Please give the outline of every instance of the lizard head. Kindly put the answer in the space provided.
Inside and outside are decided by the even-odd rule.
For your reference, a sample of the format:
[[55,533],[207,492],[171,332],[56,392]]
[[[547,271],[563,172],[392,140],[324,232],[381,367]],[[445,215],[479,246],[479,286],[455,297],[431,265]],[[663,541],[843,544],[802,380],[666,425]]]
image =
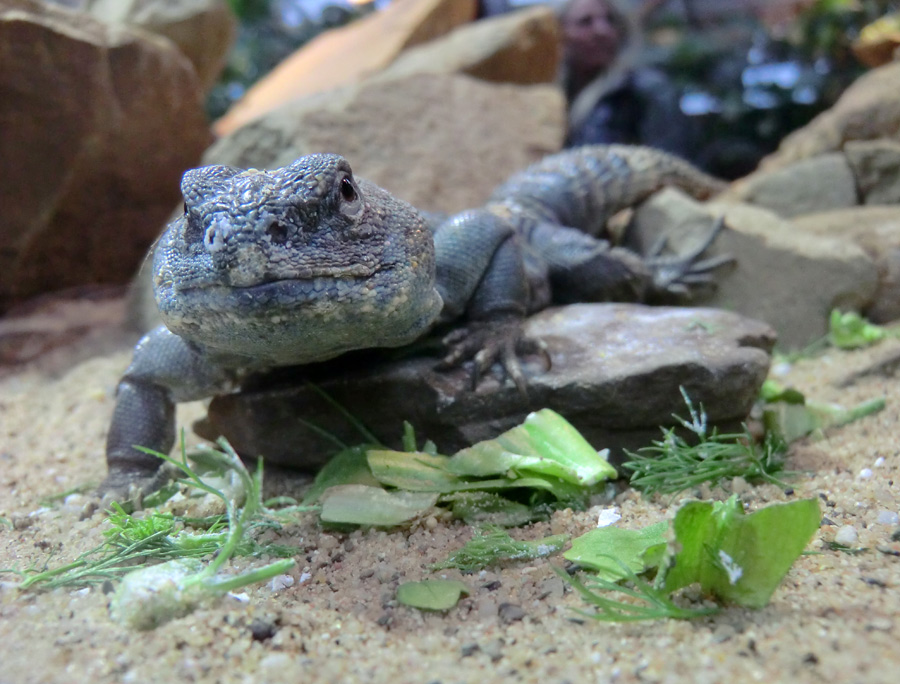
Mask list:
[[275,365],[323,360],[357,348],[404,345],[424,333],[440,312],[442,302],[434,287],[435,268],[433,238],[417,210],[375,185],[354,177],[348,161],[338,155],[318,154],[302,157],[286,167],[265,171],[213,165],[189,171],[183,177],[184,214],[170,224],[157,245],[154,261],[154,293],[165,324],[175,333],[214,351],[242,356]]

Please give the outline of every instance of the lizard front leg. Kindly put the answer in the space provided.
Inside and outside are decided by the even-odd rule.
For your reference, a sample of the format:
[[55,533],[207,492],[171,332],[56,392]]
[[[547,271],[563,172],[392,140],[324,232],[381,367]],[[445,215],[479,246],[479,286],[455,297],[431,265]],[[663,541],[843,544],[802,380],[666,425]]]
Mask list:
[[231,373],[223,367],[213,363],[195,347],[161,326],[147,334],[136,346],[132,361],[118,385],[115,406],[106,445],[108,475],[100,486],[100,493],[118,497],[126,496],[132,485],[148,493],[161,485],[159,474],[161,464],[158,458],[133,448],[139,446],[165,453],[172,448],[175,438],[175,403],[203,398],[221,391],[229,384]]
[[440,225],[435,234],[436,268],[437,287],[444,301],[444,316],[447,320],[466,314],[468,324],[448,335],[444,341],[450,350],[442,361],[444,367],[454,366],[471,357],[475,363],[473,382],[476,386],[481,375],[495,362],[499,362],[521,392],[525,392],[525,379],[518,361],[519,355],[544,351],[541,344],[524,337],[522,326],[530,301],[529,277],[523,260],[522,249],[515,230],[509,222],[486,210],[462,212]]

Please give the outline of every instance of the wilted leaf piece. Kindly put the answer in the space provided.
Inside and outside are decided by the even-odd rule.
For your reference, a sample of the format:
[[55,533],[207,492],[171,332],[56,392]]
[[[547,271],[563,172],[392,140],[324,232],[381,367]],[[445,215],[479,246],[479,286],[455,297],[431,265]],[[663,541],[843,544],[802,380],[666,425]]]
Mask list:
[[640,574],[659,562],[660,554],[654,552],[654,547],[658,547],[657,551],[665,547],[668,522],[663,521],[638,530],[624,529],[612,526],[594,529],[574,539],[572,543],[572,548],[564,553],[564,557],[584,568],[596,571],[598,577],[611,581],[617,581],[628,577],[627,569],[636,574]]
[[425,492],[409,492],[405,491],[389,492],[379,487],[360,485],[340,485],[327,490],[321,498],[322,503],[321,518],[322,522],[390,527],[409,521],[433,507],[437,500],[437,495]]
[[461,596],[470,594],[468,588],[463,582],[456,580],[436,579],[413,582],[408,582],[400,585],[397,590],[397,600],[404,605],[424,610],[443,611],[454,607],[458,602]]

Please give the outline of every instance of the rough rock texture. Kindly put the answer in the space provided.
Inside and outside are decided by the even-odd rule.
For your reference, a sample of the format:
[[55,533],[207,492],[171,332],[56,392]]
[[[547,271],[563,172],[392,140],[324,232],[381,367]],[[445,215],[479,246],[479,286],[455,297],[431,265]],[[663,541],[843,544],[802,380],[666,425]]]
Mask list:
[[476,0],[395,0],[383,10],[343,27],[322,33],[286,59],[250,89],[213,127],[217,135],[224,136],[277,107],[298,98],[354,83],[385,68],[406,48],[428,41],[474,19],[476,14]]
[[109,23],[118,22],[131,26],[135,26],[165,37],[174,42],[193,65],[206,92],[213,86],[225,64],[226,56],[234,41],[237,31],[237,21],[225,0],[87,0],[82,9],[100,21]]
[[560,39],[558,23],[554,12],[548,7],[538,6],[530,9],[486,19],[461,26],[445,36],[403,52],[378,78],[393,78],[419,73],[464,73],[483,80],[527,84],[551,82],[557,77]]
[[[672,423],[672,414],[685,412],[678,386],[683,386],[695,402],[703,402],[712,422],[737,422],[746,416],[767,373],[774,333],[768,325],[728,312],[705,309],[654,307],[620,304],[582,304],[546,310],[528,320],[527,333],[546,342],[553,366],[547,371],[539,360],[528,364],[528,397],[523,397],[512,384],[495,375],[484,378],[473,393],[465,368],[443,373],[434,370],[435,357],[422,357],[379,364],[340,362],[337,376],[313,369],[316,384],[388,444],[398,445],[404,419],[411,421],[420,437],[428,436],[447,452],[496,435],[522,421],[528,412],[549,406],[566,416],[597,448],[638,448],[659,437],[659,426]],[[347,443],[358,443],[362,437],[316,393],[297,379],[281,388],[217,397],[210,407],[210,423],[200,430],[207,438],[224,434],[238,450],[249,455],[264,454],[268,462],[314,468],[335,446],[307,428],[298,418],[324,429]],[[282,383],[287,375],[280,370],[277,375]]]
[[886,139],[850,142],[844,146],[844,153],[854,175],[857,188],[864,204],[872,205],[900,203],[900,142]]
[[776,152],[765,159],[760,168],[768,170],[785,166],[801,159],[841,149],[845,142],[855,140],[869,140],[881,138],[898,138],[900,134],[900,62],[894,62],[866,73],[847,89],[833,107],[818,116],[806,126],[787,136],[782,142]]
[[793,220],[794,226],[808,234],[832,238],[851,239],[865,251],[876,264],[878,276],[878,287],[871,302],[863,311],[873,322],[882,323],[900,319],[900,206],[868,206],[806,215]]
[[46,291],[92,282],[124,282],[131,276],[177,200],[180,172],[196,163],[209,139],[197,77],[189,61],[168,41],[119,27],[106,26],[82,14],[26,0],[1,0],[0,9],[0,123],[0,205],[5,213],[0,228],[0,311],[19,300]]
[[627,244],[638,251],[646,252],[664,232],[668,243],[686,251],[707,235],[713,220],[723,214],[728,227],[706,253],[710,256],[723,253],[733,254],[737,262],[730,272],[721,269],[716,278],[717,288],[701,300],[704,305],[720,307],[768,322],[777,330],[780,347],[789,348],[801,347],[826,333],[829,313],[834,307],[861,310],[872,302],[877,286],[877,270],[871,258],[850,239],[835,237],[810,240],[789,222],[764,209],[742,204],[713,203],[701,205],[675,190],[664,190],[649,200],[636,211]]
[[721,198],[728,201],[745,202],[767,209],[787,218],[812,212],[855,206],[859,201],[854,173],[844,154],[836,152],[800,160],[790,165],[767,172],[755,173],[732,185]]
[[222,163],[242,167],[271,168],[286,165],[303,154],[326,151],[346,156],[356,174],[373,181],[417,207],[430,210],[455,211],[484,204],[494,187],[514,172],[561,148],[565,126],[565,103],[557,87],[547,85],[525,86],[490,84],[463,75],[421,74],[386,82],[367,82],[292,102],[218,141],[203,155],[204,164]]

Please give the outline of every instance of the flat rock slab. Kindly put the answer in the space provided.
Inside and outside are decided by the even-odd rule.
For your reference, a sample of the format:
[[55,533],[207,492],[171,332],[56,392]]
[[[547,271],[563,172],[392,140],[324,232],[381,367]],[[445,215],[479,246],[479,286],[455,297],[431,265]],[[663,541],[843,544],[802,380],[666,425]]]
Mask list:
[[553,366],[546,371],[540,358],[525,361],[528,389],[526,398],[497,372],[482,379],[474,392],[467,368],[446,372],[434,371],[435,357],[422,356],[376,362],[351,358],[305,368],[294,377],[284,369],[247,387],[243,392],[213,399],[207,420],[194,427],[208,440],[223,434],[243,456],[262,456],[270,463],[314,469],[335,452],[335,445],[309,426],[324,430],[350,446],[366,441],[347,419],[305,381],[310,380],[385,443],[399,448],[403,419],[412,423],[420,440],[432,439],[445,454],[493,436],[521,422],[529,412],[549,406],[568,418],[597,449],[609,447],[615,456],[622,448],[638,448],[659,437],[659,427],[673,424],[672,414],[688,415],[678,387],[684,387],[696,405],[702,403],[712,423],[734,425],[746,417],[766,376],[776,335],[769,325],[730,312],[698,308],[650,307],[626,304],[580,304],[546,310],[527,321],[526,333],[546,342]]

